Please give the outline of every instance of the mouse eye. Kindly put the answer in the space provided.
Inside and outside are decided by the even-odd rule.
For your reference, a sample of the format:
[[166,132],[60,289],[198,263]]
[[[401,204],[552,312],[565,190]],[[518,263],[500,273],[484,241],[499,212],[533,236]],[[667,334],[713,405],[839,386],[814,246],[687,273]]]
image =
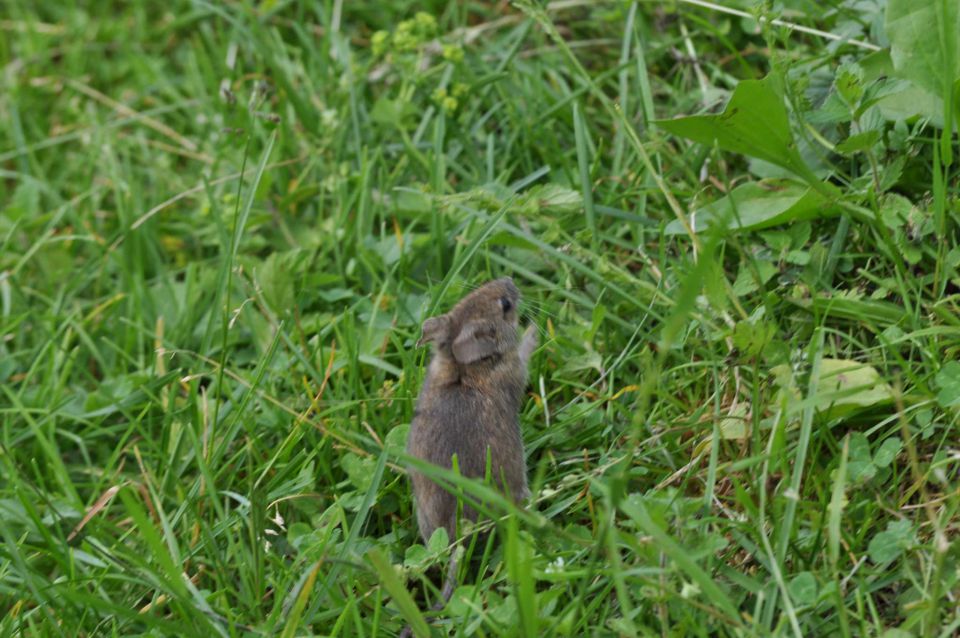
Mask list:
[[506,297],[500,297],[500,304],[504,313],[506,314],[508,312],[514,307],[510,299]]

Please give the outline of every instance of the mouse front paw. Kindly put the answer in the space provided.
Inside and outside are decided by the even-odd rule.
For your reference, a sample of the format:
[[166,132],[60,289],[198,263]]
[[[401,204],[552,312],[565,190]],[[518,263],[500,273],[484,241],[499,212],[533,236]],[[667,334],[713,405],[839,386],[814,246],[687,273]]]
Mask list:
[[530,324],[526,329],[523,335],[519,349],[519,354],[522,361],[526,363],[538,345],[538,332],[535,324]]

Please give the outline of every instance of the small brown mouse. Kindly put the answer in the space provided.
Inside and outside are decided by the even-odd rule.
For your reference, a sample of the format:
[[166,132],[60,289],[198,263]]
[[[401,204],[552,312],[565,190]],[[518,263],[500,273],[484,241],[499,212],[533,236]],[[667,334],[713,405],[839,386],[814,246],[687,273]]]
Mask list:
[[[465,477],[484,478],[489,453],[491,476],[497,488],[518,503],[528,496],[525,459],[518,415],[527,381],[527,363],[537,344],[537,332],[531,324],[520,339],[517,334],[520,291],[510,277],[489,281],[467,295],[447,313],[425,320],[418,346],[432,342],[434,351],[417,403],[406,450],[413,456],[442,467],[452,468],[451,458],[456,455],[460,473]],[[451,542],[456,540],[457,498],[419,472],[410,471],[420,533],[426,542],[438,527],[445,527]],[[448,575],[443,597],[448,600],[456,581]],[[476,510],[464,505],[463,517],[476,521]]]

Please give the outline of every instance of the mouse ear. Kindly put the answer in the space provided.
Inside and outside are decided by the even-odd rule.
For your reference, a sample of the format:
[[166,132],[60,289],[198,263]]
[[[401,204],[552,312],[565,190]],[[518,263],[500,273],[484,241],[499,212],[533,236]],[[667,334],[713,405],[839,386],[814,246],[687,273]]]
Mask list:
[[452,351],[455,359],[462,364],[469,364],[496,353],[496,345],[494,335],[485,322],[473,321],[463,326],[459,334],[453,342]]
[[425,320],[422,326],[422,335],[416,345],[420,347],[429,342],[442,343],[447,340],[448,323],[448,319],[446,315],[441,315],[436,317],[432,317]]

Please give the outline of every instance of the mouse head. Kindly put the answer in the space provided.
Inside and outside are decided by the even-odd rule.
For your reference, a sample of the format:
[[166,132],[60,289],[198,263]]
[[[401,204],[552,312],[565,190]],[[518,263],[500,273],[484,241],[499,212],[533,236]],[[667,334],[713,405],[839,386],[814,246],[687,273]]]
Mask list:
[[501,355],[517,347],[518,304],[520,299],[520,291],[509,276],[491,281],[473,291],[463,299],[446,314],[427,319],[422,326],[422,336],[417,346],[430,342],[440,351],[445,352],[459,364],[473,364],[492,357]]

